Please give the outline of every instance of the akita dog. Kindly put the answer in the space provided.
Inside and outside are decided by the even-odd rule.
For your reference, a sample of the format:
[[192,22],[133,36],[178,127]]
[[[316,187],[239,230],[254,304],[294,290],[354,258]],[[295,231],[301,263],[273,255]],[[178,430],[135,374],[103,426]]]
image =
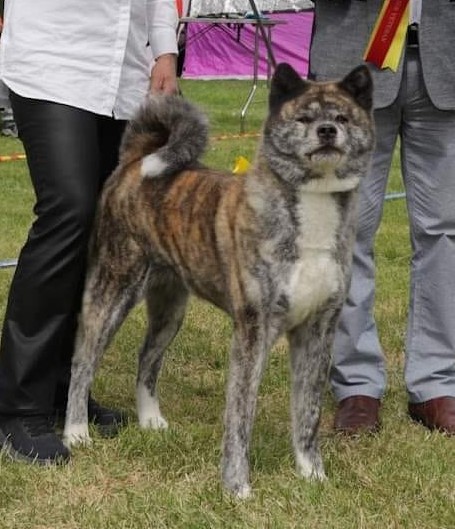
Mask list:
[[104,187],[92,237],[87,278],[72,370],[64,437],[67,445],[88,441],[87,400],[96,368],[107,345],[131,308],[145,297],[149,320],[148,327],[140,353],[137,380],[137,409],[140,426],[154,430],[168,426],[160,411],[157,394],[157,381],[164,353],[182,323],[189,294],[193,293],[227,311],[234,324],[224,421],[222,476],[224,487],[242,499],[250,494],[248,454],[258,390],[269,350],[280,335],[287,332],[291,357],[293,442],[298,473],[308,478],[323,479],[325,475],[317,438],[317,433],[334,332],[349,282],[353,243],[356,226],[356,206],[359,183],[367,171],[374,142],[372,107],[372,81],[368,68],[360,65],[340,81],[319,83],[304,80],[287,64],[278,65],[271,83],[269,109],[255,161],[247,174],[239,177],[206,168],[198,162],[207,142],[207,120],[203,113],[179,96],[151,96],[128,126],[123,139],[119,165]]

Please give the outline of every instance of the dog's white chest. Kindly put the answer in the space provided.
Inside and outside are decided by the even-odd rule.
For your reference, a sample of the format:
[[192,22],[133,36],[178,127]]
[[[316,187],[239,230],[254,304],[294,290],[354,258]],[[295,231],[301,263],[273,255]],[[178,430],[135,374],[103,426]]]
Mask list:
[[339,212],[335,202],[329,194],[308,193],[303,196],[298,207],[298,215],[301,226],[301,232],[297,239],[297,249],[299,257],[292,269],[289,278],[287,292],[290,303],[290,310],[288,316],[288,325],[293,326],[303,321],[310,315],[322,307],[330,297],[337,293],[341,285],[342,275],[340,264],[336,262],[333,255],[340,218]]

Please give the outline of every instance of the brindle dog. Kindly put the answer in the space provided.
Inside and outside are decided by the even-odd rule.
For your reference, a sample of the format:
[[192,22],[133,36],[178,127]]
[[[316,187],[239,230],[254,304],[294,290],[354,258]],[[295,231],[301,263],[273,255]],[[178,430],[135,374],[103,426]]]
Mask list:
[[269,351],[279,336],[286,333],[289,338],[292,376],[292,404],[293,442],[298,473],[308,478],[324,479],[325,475],[317,438],[322,396],[329,365],[334,332],[349,283],[359,183],[368,170],[375,137],[372,116],[372,81],[367,67],[359,66],[340,81],[319,83],[304,80],[287,64],[278,65],[271,84],[269,109],[255,161],[246,176],[237,177],[202,166],[199,162],[207,141],[207,119],[197,108],[178,96],[151,96],[130,124],[124,136],[119,165],[103,190],[91,243],[89,265],[73,364],[64,437],[68,445],[88,440],[87,399],[96,368],[107,345],[131,308],[145,297],[150,322],[140,354],[137,381],[137,406],[140,425],[145,428],[165,428],[167,423],[160,413],[156,386],[164,352],[181,325],[190,291],[223,309],[232,317],[234,326],[227,391],[221,477],[225,488],[243,499],[250,494],[248,454],[258,389]]

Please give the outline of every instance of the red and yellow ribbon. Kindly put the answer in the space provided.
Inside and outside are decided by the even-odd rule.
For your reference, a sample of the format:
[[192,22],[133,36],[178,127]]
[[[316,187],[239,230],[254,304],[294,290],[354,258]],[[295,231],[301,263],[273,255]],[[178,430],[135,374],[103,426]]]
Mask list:
[[373,64],[382,69],[389,68],[394,71],[397,71],[406,38],[407,29],[409,22],[409,0],[385,0],[375,25],[366,50],[364,56],[364,60]]

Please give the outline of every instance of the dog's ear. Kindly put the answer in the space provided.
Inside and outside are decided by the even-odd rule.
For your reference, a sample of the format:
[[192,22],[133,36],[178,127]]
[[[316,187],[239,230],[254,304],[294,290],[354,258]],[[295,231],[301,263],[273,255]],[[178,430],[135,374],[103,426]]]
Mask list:
[[269,106],[271,111],[273,111],[280,107],[285,102],[304,92],[308,85],[306,81],[302,79],[298,73],[288,63],[280,63],[277,66],[271,81],[269,100]]
[[373,80],[369,68],[365,65],[360,65],[354,69],[343,79],[339,82],[339,86],[348,92],[357,102],[363,108],[368,111],[372,110],[373,100]]

